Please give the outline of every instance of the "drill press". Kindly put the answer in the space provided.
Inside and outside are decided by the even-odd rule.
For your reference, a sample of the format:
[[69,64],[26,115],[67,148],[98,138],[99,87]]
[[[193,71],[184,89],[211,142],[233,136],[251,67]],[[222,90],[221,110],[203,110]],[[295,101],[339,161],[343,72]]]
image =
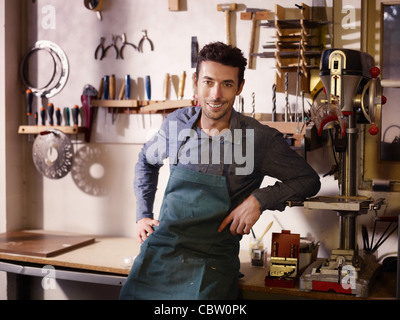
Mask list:
[[369,134],[376,135],[379,131],[380,117],[383,98],[379,75],[380,71],[375,65],[374,59],[366,53],[354,50],[344,49],[328,49],[323,52],[321,58],[320,75],[326,94],[326,100],[311,110],[314,122],[320,135],[323,130],[332,130],[335,137],[333,144],[336,153],[340,155],[338,170],[338,176],[340,195],[331,197],[318,197],[304,201],[304,207],[309,209],[337,211],[340,224],[340,241],[339,248],[332,251],[331,256],[323,261],[318,260],[307,268],[300,278],[300,291],[333,291],[338,293],[351,294],[361,297],[368,297],[371,284],[379,269],[379,265],[374,257],[370,255],[359,256],[357,244],[357,216],[365,214],[370,210],[379,209],[384,199],[375,200],[370,198],[358,196],[358,162],[358,152],[357,141],[359,133],[357,123],[370,123]]

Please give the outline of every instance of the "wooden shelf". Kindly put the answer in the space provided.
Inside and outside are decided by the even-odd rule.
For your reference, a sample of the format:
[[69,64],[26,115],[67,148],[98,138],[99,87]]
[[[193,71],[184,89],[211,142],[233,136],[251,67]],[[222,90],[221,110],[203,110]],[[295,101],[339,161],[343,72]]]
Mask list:
[[131,109],[135,113],[151,113],[164,112],[165,110],[176,109],[188,106],[192,106],[195,102],[192,100],[170,100],[162,101],[132,100],[92,100],[90,104],[94,107],[115,108]]
[[21,134],[32,134],[34,135],[39,134],[44,131],[51,130],[58,130],[66,134],[74,134],[85,133],[86,131],[86,127],[70,126],[35,126],[23,125],[19,127],[18,133]]

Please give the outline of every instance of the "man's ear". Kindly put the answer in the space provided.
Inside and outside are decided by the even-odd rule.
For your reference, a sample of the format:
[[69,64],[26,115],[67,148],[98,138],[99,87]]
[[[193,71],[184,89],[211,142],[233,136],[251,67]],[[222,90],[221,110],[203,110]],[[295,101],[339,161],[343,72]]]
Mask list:
[[245,82],[245,79],[243,79],[242,83],[240,85],[236,94],[237,96],[241,94],[240,93],[242,92]]

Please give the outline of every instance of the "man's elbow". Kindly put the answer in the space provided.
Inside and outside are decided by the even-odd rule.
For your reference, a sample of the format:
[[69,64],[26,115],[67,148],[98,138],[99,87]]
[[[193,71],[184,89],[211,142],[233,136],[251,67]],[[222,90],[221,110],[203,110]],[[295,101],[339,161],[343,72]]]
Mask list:
[[321,185],[320,178],[318,174],[316,173],[309,177],[308,188],[306,188],[307,192],[307,193],[305,196],[306,198],[314,196],[320,191]]

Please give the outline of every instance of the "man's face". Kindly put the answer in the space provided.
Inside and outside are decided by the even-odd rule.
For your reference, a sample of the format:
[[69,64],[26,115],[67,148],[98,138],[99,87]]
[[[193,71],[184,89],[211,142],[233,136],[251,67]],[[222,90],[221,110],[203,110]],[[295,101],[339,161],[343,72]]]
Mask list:
[[215,125],[216,122],[228,124],[236,96],[240,94],[243,87],[244,81],[239,86],[238,79],[239,68],[225,65],[211,61],[203,61],[200,66],[199,71],[199,75],[197,81],[199,102],[202,109],[202,120],[207,122],[207,124]]

